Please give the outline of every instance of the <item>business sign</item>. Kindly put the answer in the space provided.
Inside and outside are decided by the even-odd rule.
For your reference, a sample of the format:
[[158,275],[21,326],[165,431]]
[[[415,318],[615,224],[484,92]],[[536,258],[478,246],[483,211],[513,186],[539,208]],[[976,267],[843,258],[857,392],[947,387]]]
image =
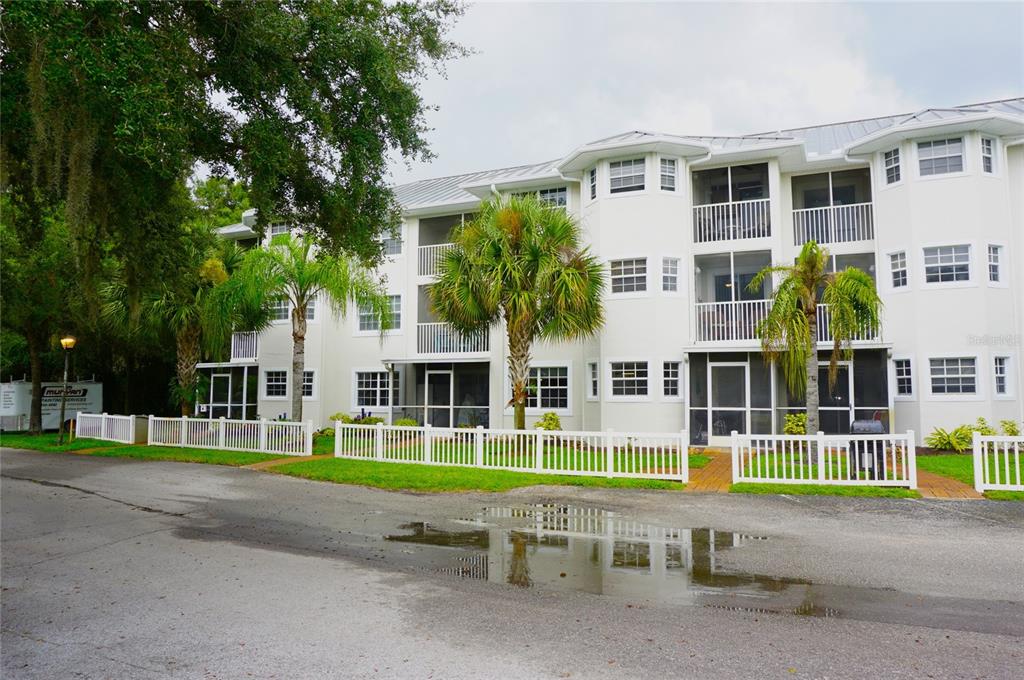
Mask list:
[[[0,384],[0,412],[2,428],[8,430],[23,429],[27,427],[31,408],[32,386],[30,382],[12,382]],[[94,382],[75,382],[67,385],[65,418],[73,418],[77,412],[102,413],[102,383]],[[54,430],[59,427],[60,409],[64,386],[61,382],[43,382],[42,387],[42,428]]]

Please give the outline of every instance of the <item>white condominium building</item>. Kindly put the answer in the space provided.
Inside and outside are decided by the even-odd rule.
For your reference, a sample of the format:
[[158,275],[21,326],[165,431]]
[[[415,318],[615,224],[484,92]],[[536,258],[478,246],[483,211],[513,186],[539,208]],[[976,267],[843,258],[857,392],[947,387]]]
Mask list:
[[[470,337],[459,336],[432,312],[428,291],[454,226],[471,219],[481,202],[495,195],[528,192],[576,217],[590,251],[607,264],[606,325],[593,339],[581,342],[534,346],[527,424],[549,411],[558,414],[565,430],[689,431],[693,444],[721,444],[730,432],[780,433],[785,413],[801,411],[802,401],[788,392],[779,371],[762,359],[755,327],[770,305],[770,283],[752,293],[747,283],[766,264],[792,262],[803,243],[813,240],[828,247],[835,270],[855,265],[873,276],[884,304],[882,327],[863,329],[831,390],[823,378],[831,344],[828,307],[819,308],[819,345],[822,364],[822,429],[846,433],[854,420],[882,420],[891,431],[928,431],[976,420],[1024,419],[1021,359],[1024,319],[1024,98],[735,137],[694,136],[634,131],[581,145],[554,161],[416,182],[395,188],[404,213],[400,239],[387,240],[381,272],[392,300],[395,324],[382,340],[373,317],[355,310],[337,319],[325,303],[311,310],[303,385],[290,384],[291,336],[286,304],[271,327],[258,335],[236,333],[229,362],[201,365],[211,382],[196,411],[204,417],[288,416],[292,389],[304,391],[304,417],[324,426],[333,412],[364,413],[443,426],[512,427],[504,328]],[[243,223],[222,229],[223,236],[255,244],[251,215]]]

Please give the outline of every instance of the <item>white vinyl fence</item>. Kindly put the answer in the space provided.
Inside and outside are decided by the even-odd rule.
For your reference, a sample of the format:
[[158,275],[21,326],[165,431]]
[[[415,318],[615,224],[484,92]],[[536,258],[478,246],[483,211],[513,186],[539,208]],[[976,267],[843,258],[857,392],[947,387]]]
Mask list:
[[688,439],[686,431],[660,434],[654,433],[586,432],[473,428],[454,428],[344,424],[335,422],[335,456],[378,461],[471,467],[551,474],[660,479],[688,482]]
[[213,449],[294,455],[312,455],[312,440],[314,429],[312,421],[296,422],[262,420],[243,420],[188,418],[190,417],[170,418],[149,416],[149,445]]
[[1022,479],[1021,453],[1024,448],[1024,437],[994,436],[986,436],[974,431],[973,442],[974,482],[976,491],[999,490],[1024,491],[1024,479]]
[[819,432],[815,435],[741,435],[734,431],[732,435],[732,482],[756,482],[841,485],[917,487],[916,457],[914,433],[877,435],[829,435]]
[[118,442],[128,444],[134,443],[135,437],[135,416],[100,414],[91,414],[79,412],[76,417],[76,437],[83,438],[91,438]]

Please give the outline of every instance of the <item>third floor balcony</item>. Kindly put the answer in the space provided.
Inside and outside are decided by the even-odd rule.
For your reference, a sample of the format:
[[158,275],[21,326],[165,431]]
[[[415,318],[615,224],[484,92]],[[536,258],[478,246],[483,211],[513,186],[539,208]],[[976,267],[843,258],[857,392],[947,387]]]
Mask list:
[[692,176],[693,186],[693,239],[695,243],[703,243],[765,238],[771,237],[771,205],[769,193],[768,164],[762,163],[695,171]]

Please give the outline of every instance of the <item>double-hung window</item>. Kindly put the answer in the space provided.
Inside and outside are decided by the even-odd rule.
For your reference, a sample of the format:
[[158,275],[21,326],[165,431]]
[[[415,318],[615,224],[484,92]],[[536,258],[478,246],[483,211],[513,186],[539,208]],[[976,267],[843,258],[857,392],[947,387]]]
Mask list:
[[597,171],[596,167],[590,169],[589,174],[589,180],[590,196],[591,200],[597,199]]
[[533,409],[567,409],[569,404],[569,391],[568,368],[564,366],[554,367],[531,367],[528,375],[526,407]]
[[903,359],[895,359],[894,362],[896,382],[896,393],[900,396],[913,396],[913,381],[911,360],[907,358]]
[[315,371],[303,371],[302,396],[306,398],[311,398],[314,394]]
[[972,357],[961,357],[959,358],[948,358],[930,359],[931,390],[933,394],[975,394],[977,390],[976,359]]
[[991,138],[981,137],[982,168],[985,173],[994,173],[995,167],[995,141]]
[[676,159],[660,158],[660,182],[661,190],[666,191],[676,191]]
[[588,399],[595,400],[599,398],[599,366],[597,362],[591,362],[587,364],[588,376]]
[[924,248],[925,279],[927,283],[942,283],[966,281],[970,281],[970,248],[967,244]]
[[394,255],[399,255],[402,253],[403,243],[401,237],[396,237],[388,236],[383,241],[383,254],[391,256]]
[[918,149],[919,171],[921,176],[926,176],[960,172],[964,169],[963,162],[963,138],[950,138],[948,139],[931,141],[918,143]]
[[567,204],[567,187],[557,187],[538,190],[537,196],[540,203],[552,207],[565,207]]
[[668,397],[676,398],[680,396],[680,362],[676,361],[663,362],[663,396]]
[[288,298],[284,297],[280,297],[271,301],[270,305],[269,314],[272,321],[285,321],[289,319],[290,309],[290,304]]
[[287,397],[287,372],[282,370],[280,371],[265,371],[265,397]]
[[989,244],[987,248],[988,262],[988,277],[990,283],[999,283],[1001,280],[1001,262],[1002,246]]
[[[371,306],[361,306],[359,309],[359,331],[380,331],[380,320],[374,312]],[[389,330],[401,330],[401,295],[390,295],[388,300],[390,315],[390,323]]]
[[905,251],[889,254],[893,288],[901,288],[908,286],[908,275],[907,260]]
[[611,372],[612,396],[648,396],[648,363],[644,361],[628,361],[626,362],[611,362]]
[[283,222],[274,222],[269,225],[269,236],[272,238],[284,234],[290,233],[290,224]]
[[306,320],[309,321],[316,321],[316,313],[317,309],[316,298],[314,298],[307,303],[305,312]]
[[1010,394],[1009,380],[1010,372],[1010,361],[1009,357],[1003,356],[996,356],[994,359],[994,386],[996,395],[1005,396]]
[[900,153],[899,147],[883,153],[884,167],[886,180],[886,184],[893,184],[899,182],[901,178]]
[[668,292],[678,292],[679,258],[671,258],[665,257],[662,261],[662,275],[663,291]]
[[363,407],[384,407],[389,405],[389,374],[385,371],[356,372],[356,406]]
[[635,259],[614,260],[610,262],[612,293],[642,292],[647,290],[647,277],[646,258],[633,258]]
[[610,182],[610,193],[620,193],[634,191],[642,191],[645,187],[645,158],[618,161],[614,161],[609,164]]

